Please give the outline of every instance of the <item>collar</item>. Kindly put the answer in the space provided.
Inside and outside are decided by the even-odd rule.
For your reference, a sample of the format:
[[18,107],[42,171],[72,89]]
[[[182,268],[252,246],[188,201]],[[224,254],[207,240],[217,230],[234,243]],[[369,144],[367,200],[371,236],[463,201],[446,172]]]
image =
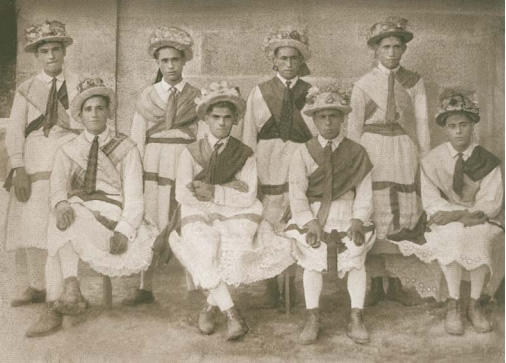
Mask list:
[[393,69],[386,68],[386,67],[381,64],[381,62],[378,62],[378,64],[377,68],[382,72],[388,75],[389,75],[392,70],[395,73],[399,70],[401,66],[400,64],[396,67]]
[[[463,156],[463,159],[466,160],[470,157],[474,149],[474,148],[478,145],[473,142],[471,142],[471,143],[467,149],[466,150],[462,152]],[[454,149],[450,142],[447,142],[448,151],[449,151],[451,157],[456,159],[459,153],[459,152]]]
[[[299,78],[299,76],[297,76],[289,80],[291,82],[290,89],[294,87],[297,82]],[[284,78],[278,73],[277,73],[276,77],[282,82],[285,87],[286,87],[286,82],[289,81]]]
[[337,137],[331,140],[326,139],[320,135],[318,135],[318,141],[322,148],[325,148],[327,145],[330,140],[332,142],[332,146],[331,147],[333,152],[337,147],[338,147],[342,140],[343,140],[344,136],[341,132]]
[[183,79],[182,81],[174,86],[173,86],[169,84],[162,78],[161,82],[161,86],[163,90],[163,91],[168,92],[170,88],[175,87],[180,94],[186,84],[186,80]]
[[53,78],[57,78],[57,82],[63,82],[65,79],[64,72],[62,69],[62,72],[58,75],[56,77],[52,77],[47,74],[43,71],[40,74],[40,79],[46,83],[49,84],[52,82]]
[[110,131],[108,127],[106,127],[106,128],[102,133],[98,135],[94,135],[90,133],[86,130],[84,130],[84,135],[87,141],[89,141],[91,144],[96,136],[98,136],[99,144],[99,146],[105,144],[109,137],[110,133]]
[[231,136],[227,136],[227,137],[222,139],[218,139],[213,135],[210,132],[208,135],[208,141],[211,147],[211,149],[214,149],[214,147],[220,140],[223,144],[223,147],[221,148],[220,149],[221,152],[227,144],[230,137]]

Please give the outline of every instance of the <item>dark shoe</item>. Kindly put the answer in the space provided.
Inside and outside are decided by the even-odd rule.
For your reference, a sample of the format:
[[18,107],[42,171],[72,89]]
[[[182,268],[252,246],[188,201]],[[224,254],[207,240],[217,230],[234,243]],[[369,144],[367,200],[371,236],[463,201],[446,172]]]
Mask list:
[[210,335],[214,333],[216,324],[216,314],[219,310],[218,307],[207,304],[200,313],[198,321],[198,327],[201,333],[205,335]]
[[55,308],[61,313],[67,315],[77,315],[81,314],[85,311],[88,306],[87,302],[81,292],[79,284],[77,277],[72,276],[64,279],[64,284],[63,291],[59,299],[55,301]]
[[38,321],[29,327],[25,334],[26,337],[40,337],[49,335],[61,329],[63,320],[62,314],[57,311],[54,306],[53,302],[48,303],[47,309],[40,316]]
[[388,289],[385,297],[389,300],[397,302],[405,306],[415,306],[424,303],[423,299],[417,295],[407,292],[402,289],[402,285],[400,279],[396,278],[389,278],[389,284]]
[[454,335],[464,335],[464,328],[462,318],[462,303],[461,299],[457,300],[449,298],[447,305],[447,312],[445,322],[445,329],[449,334]]
[[134,295],[130,297],[126,298],[121,301],[122,304],[128,306],[135,306],[143,304],[150,304],[154,302],[154,296],[152,292],[152,291],[141,289],[136,289]]
[[385,298],[385,294],[383,286],[383,282],[382,277],[376,277],[371,279],[371,287],[366,297],[365,301],[365,305],[368,306],[373,306],[377,304],[377,303]]
[[223,312],[227,318],[227,329],[225,337],[226,340],[229,341],[235,340],[245,335],[249,330],[249,328],[240,314],[239,310],[235,307],[233,307]]
[[277,308],[282,305],[281,294],[279,289],[277,277],[266,280],[265,300],[264,306],[268,308],[273,308],[273,309]]
[[484,333],[488,332],[492,330],[492,326],[486,318],[481,308],[479,301],[471,298],[469,301],[467,312],[467,318],[472,324],[474,328],[477,333]]
[[319,308],[313,309],[307,309],[307,315],[304,327],[299,334],[297,341],[298,344],[305,345],[313,344],[317,341],[320,328],[320,319]]
[[364,324],[363,319],[363,309],[352,309],[350,315],[348,326],[347,336],[355,342],[361,344],[369,343],[370,339],[369,334]]
[[46,290],[38,290],[31,287],[28,287],[20,296],[11,301],[11,307],[17,307],[33,303],[41,303],[45,302],[46,296]]

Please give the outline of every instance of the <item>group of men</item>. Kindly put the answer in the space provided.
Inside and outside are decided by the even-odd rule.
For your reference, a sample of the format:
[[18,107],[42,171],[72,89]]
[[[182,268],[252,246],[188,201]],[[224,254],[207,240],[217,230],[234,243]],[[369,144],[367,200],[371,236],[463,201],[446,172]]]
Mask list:
[[[317,88],[299,78],[310,73],[306,63],[311,56],[306,33],[292,28],[271,32],[261,46],[277,75],[253,88],[246,103],[237,89],[222,81],[200,90],[183,80],[184,65],[193,58],[191,35],[176,27],[160,27],[152,33],[147,50],[159,67],[155,82],[139,93],[129,137],[106,125],[114,118],[115,94],[99,77],[80,80],[62,68],[67,48],[72,42],[61,22],[53,21],[27,28],[25,51],[34,53],[44,71],[20,85],[15,98],[6,140],[12,170],[4,186],[11,191],[6,232],[8,248],[21,248],[26,254],[30,285],[11,305],[47,302],[47,309],[25,335],[32,337],[50,334],[61,328],[63,315],[81,314],[88,307],[77,280],[79,258],[101,274],[116,277],[141,272],[141,285],[124,304],[135,305],[153,302],[152,281],[155,268],[153,251],[166,241],[187,272],[187,288],[202,288],[208,297],[199,317],[197,326],[202,334],[212,334],[216,329],[218,310],[227,316],[226,340],[237,340],[249,331],[233,300],[228,287],[266,279],[270,306],[295,297],[295,262],[303,268],[303,284],[307,317],[297,340],[302,345],[316,342],[320,328],[319,303],[325,272],[346,276],[351,305],[347,335],[358,344],[371,341],[362,317],[365,303],[372,305],[385,297],[409,306],[418,303],[415,297],[401,288],[407,262],[416,276],[423,276],[430,263],[437,260],[449,290],[445,330],[451,334],[464,334],[460,288],[463,272],[470,272],[471,298],[466,315],[478,333],[492,330],[478,302],[489,273],[489,292],[495,289],[504,275],[501,263],[504,234],[502,224],[494,219],[501,211],[503,192],[499,159],[472,141],[474,126],[479,120],[479,109],[471,94],[458,88],[442,93],[436,121],[450,140],[431,151],[425,89],[421,76],[399,65],[407,44],[413,37],[404,18],[391,17],[372,26],[367,42],[379,64],[355,83],[351,94],[334,83]],[[420,281],[410,277],[404,280],[424,297],[445,298],[437,278]],[[289,297],[280,292],[277,275],[288,269]],[[367,271],[374,278],[366,300]],[[239,139],[230,136],[233,125],[239,126]],[[389,277],[387,293],[383,289],[383,276]]]

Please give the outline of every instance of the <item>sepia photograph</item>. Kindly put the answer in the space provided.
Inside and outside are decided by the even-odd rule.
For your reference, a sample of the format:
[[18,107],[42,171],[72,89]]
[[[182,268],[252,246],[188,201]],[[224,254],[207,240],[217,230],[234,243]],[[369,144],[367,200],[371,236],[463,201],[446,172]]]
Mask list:
[[197,362],[505,362],[505,182],[505,2],[500,0],[0,0],[0,361],[8,363]]

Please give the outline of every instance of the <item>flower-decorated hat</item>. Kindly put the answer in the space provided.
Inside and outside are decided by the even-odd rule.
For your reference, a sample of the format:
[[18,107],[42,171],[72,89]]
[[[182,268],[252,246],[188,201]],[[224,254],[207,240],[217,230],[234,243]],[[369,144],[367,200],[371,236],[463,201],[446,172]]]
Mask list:
[[81,120],[80,116],[81,108],[85,101],[91,97],[96,96],[103,96],[109,98],[109,107],[111,111],[111,118],[114,115],[116,102],[115,97],[115,93],[112,89],[105,86],[103,80],[100,78],[86,78],[80,82],[77,87],[78,93],[71,102],[70,111],[73,118],[78,121]]
[[161,26],[152,33],[149,40],[148,52],[150,56],[154,57],[156,51],[163,47],[172,47],[183,52],[186,61],[190,61],[193,57],[192,47],[193,45],[193,40],[187,32],[177,27],[171,27]]
[[352,111],[350,104],[350,99],[351,91],[340,88],[337,84],[328,84],[330,85],[323,86],[319,88],[315,86],[310,88],[306,97],[306,104],[303,113],[311,117],[316,112],[328,109],[333,109],[341,111],[345,116]]
[[381,21],[373,25],[370,30],[367,41],[368,46],[372,48],[376,44],[382,39],[386,37],[395,36],[399,37],[403,39],[406,44],[413,39],[413,33],[407,30],[406,29],[408,20],[396,16],[392,16],[387,18],[383,21]]
[[309,41],[305,30],[300,31],[290,27],[272,31],[269,35],[265,37],[261,47],[262,50],[265,54],[269,61],[273,62],[276,49],[280,47],[292,47],[298,49],[306,62],[311,58],[311,52],[309,48]]
[[28,27],[25,31],[25,38],[27,42],[24,48],[26,52],[30,52],[34,53],[39,45],[50,42],[61,42],[66,47],[70,46],[73,42],[73,39],[67,34],[64,23],[55,20],[51,21],[45,21],[45,22]]
[[439,97],[439,109],[436,115],[436,123],[441,126],[445,126],[447,117],[453,114],[460,114],[462,113],[466,115],[475,123],[480,121],[478,102],[474,100],[474,91],[465,90],[461,88],[449,88],[443,90]]
[[218,83],[216,82],[211,83],[209,87],[201,90],[201,96],[195,99],[196,106],[196,112],[200,120],[204,120],[209,107],[214,104],[224,101],[231,102],[236,106],[238,115],[236,123],[245,116],[246,103],[241,96],[238,88],[230,86],[227,81],[222,81]]

